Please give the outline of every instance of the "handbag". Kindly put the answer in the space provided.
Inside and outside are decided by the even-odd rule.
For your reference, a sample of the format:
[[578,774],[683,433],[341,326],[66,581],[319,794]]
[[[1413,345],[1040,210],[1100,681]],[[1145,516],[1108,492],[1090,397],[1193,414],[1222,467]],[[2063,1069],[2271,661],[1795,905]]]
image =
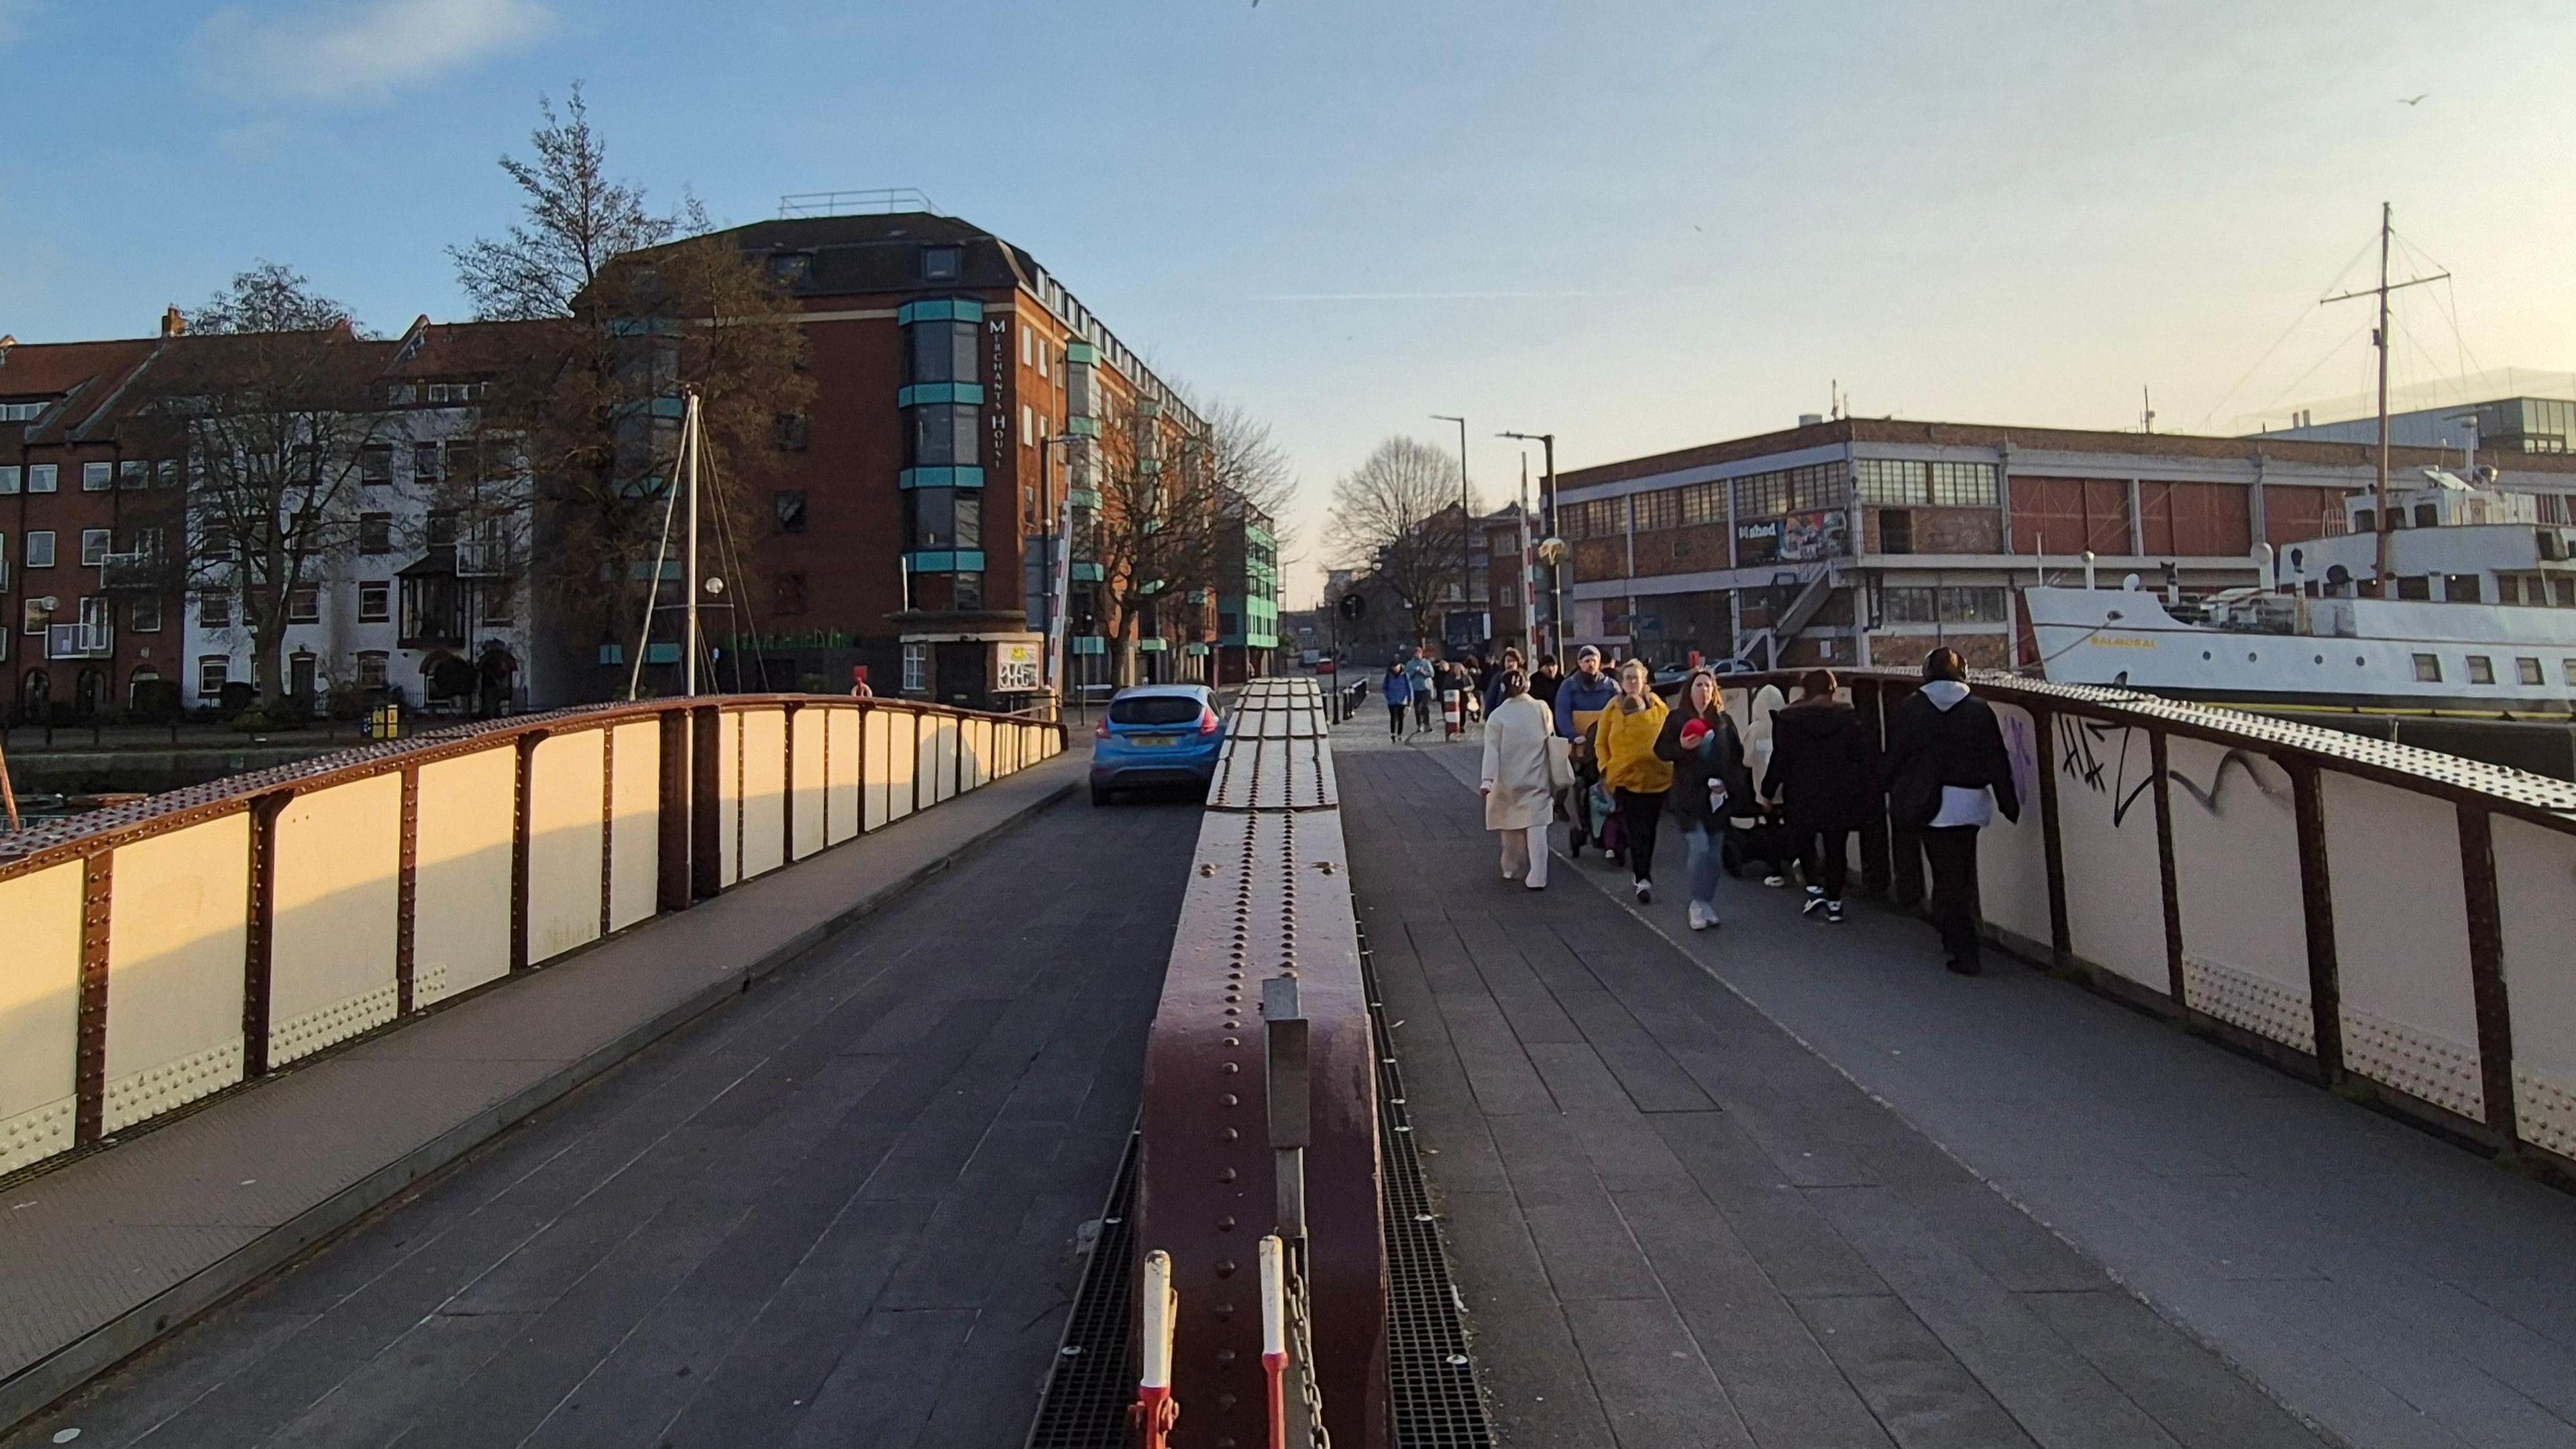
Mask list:
[[1542,741],[1545,764],[1545,776],[1551,791],[1563,791],[1574,785],[1576,777],[1571,757],[1572,741],[1551,733]]

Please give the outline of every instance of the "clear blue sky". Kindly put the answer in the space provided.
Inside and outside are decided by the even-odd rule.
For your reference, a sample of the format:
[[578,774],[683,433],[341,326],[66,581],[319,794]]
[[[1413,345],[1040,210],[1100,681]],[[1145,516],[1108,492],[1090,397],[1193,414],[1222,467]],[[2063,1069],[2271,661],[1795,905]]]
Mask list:
[[537,96],[584,78],[618,170],[667,200],[688,185],[726,222],[770,216],[782,192],[907,184],[1031,249],[1161,370],[1269,417],[1302,471],[1309,565],[1330,480],[1391,431],[1452,441],[1430,412],[1469,414],[1478,484],[1499,497],[1518,474],[1495,429],[1556,430],[1566,467],[1788,424],[1839,380],[1859,413],[2078,426],[2135,427],[2144,384],[2166,430],[2223,430],[2240,415],[2360,386],[2362,309],[2312,307],[2391,199],[2402,231],[2459,279],[2408,296],[2400,380],[2469,365],[2576,366],[2576,189],[2566,182],[2576,124],[2576,5],[2399,0],[1754,4],[1699,0],[1105,0],[883,4],[790,0],[720,7],[649,0],[0,0],[0,78],[14,122],[0,156],[0,330],[31,340],[146,333],[164,304],[193,305],[254,258],[290,261],[380,329],[463,311],[442,246],[505,226],[514,200],[493,158],[523,147]]

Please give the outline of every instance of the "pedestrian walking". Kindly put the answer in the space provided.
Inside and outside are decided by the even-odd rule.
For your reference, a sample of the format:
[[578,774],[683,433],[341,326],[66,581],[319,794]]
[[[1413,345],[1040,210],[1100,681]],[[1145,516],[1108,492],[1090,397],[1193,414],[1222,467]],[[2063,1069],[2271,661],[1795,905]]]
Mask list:
[[1505,880],[1520,879],[1528,890],[1545,888],[1549,853],[1547,828],[1552,819],[1557,767],[1550,758],[1567,748],[1555,735],[1544,707],[1528,696],[1526,678],[1516,669],[1506,669],[1497,681],[1501,696],[1485,725],[1480,783],[1487,830],[1500,834],[1501,869]]
[[1411,659],[1404,666],[1411,693],[1415,734],[1430,729],[1430,711],[1434,693],[1435,668],[1425,647],[1416,646]]
[[1389,709],[1391,742],[1401,743],[1405,736],[1406,717],[1413,698],[1413,688],[1403,660],[1399,658],[1391,662],[1381,682],[1382,699]]
[[1740,734],[1725,707],[1714,674],[1695,668],[1685,679],[1678,704],[1670,711],[1656,742],[1656,755],[1671,764],[1674,777],[1665,802],[1686,842],[1689,897],[1688,927],[1696,932],[1720,924],[1715,902],[1727,818],[1738,801],[1750,793]]
[[1802,699],[1772,714],[1772,754],[1760,792],[1780,804],[1790,838],[1797,849],[1806,883],[1802,914],[1821,914],[1829,924],[1843,922],[1849,838],[1867,819],[1876,795],[1873,764],[1857,710],[1837,697],[1838,681],[1830,670],[1810,670],[1801,681]]
[[1600,649],[1587,643],[1576,652],[1576,671],[1559,682],[1551,705],[1557,733],[1572,742],[1572,755],[1576,778],[1567,811],[1573,823],[1569,841],[1569,858],[1578,858],[1585,843],[1593,838],[1590,814],[1584,798],[1600,775],[1592,747],[1592,730],[1600,714],[1618,694],[1615,682],[1603,672]]
[[1563,677],[1562,667],[1554,655],[1543,655],[1529,681],[1529,693],[1533,698],[1553,712],[1555,698]]
[[[1777,889],[1787,884],[1787,871],[1797,855],[1778,809],[1755,794],[1739,803],[1740,814],[1733,819],[1738,866],[1748,860],[1760,862],[1762,884]],[[1785,696],[1777,686],[1764,684],[1751,694],[1743,733],[1749,778],[1758,781],[1766,778],[1774,749],[1774,722],[1777,712],[1786,705]]]
[[1638,903],[1650,903],[1657,829],[1674,776],[1673,766],[1656,752],[1669,709],[1651,690],[1651,672],[1643,662],[1631,659],[1622,665],[1618,678],[1618,695],[1597,717],[1592,731],[1601,779],[1611,790]]
[[[1487,680],[1480,685],[1484,713],[1489,721],[1505,696],[1503,685],[1507,677],[1515,673],[1522,674],[1525,694],[1529,692],[1529,679],[1524,661],[1517,648],[1507,647]],[[1543,709],[1547,706],[1544,701],[1539,701]]]
[[1998,813],[2017,823],[2019,804],[2010,762],[1993,709],[1971,694],[1958,651],[1941,647],[1925,658],[1922,686],[1890,712],[1887,783],[1891,823],[1917,831],[1932,878],[1932,912],[1951,971],[1971,975],[1979,972],[1976,846],[1978,831]]

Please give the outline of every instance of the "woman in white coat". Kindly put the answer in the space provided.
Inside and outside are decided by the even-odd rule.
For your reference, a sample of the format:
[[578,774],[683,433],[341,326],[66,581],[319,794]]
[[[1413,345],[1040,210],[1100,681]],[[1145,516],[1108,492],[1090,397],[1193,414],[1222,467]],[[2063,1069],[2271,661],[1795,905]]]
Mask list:
[[1553,817],[1553,791],[1549,759],[1554,722],[1547,708],[1528,696],[1526,677],[1514,669],[1503,676],[1499,701],[1485,723],[1480,791],[1484,801],[1486,829],[1501,834],[1501,867],[1504,879],[1521,879],[1528,889],[1542,889],[1546,885],[1549,825]]

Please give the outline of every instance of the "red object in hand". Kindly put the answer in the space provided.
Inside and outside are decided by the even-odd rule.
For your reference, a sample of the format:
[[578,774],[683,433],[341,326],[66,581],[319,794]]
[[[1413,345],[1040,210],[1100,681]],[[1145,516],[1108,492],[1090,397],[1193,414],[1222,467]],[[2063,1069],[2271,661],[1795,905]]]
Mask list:
[[1693,719],[1686,722],[1681,729],[1679,737],[1680,743],[1686,748],[1696,748],[1714,732],[1704,720]]

